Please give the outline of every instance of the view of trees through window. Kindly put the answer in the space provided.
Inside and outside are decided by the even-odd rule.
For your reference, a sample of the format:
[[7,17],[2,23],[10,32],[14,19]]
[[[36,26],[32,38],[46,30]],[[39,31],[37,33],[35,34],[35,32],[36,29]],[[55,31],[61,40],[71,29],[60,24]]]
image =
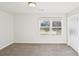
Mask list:
[[40,32],[42,32],[42,34],[49,34],[51,32],[55,34],[56,35],[61,35],[62,28],[61,19],[60,21],[58,20],[40,20]]
[[43,20],[40,24],[41,27],[40,30],[43,31],[47,32],[50,31],[50,22],[47,20]]

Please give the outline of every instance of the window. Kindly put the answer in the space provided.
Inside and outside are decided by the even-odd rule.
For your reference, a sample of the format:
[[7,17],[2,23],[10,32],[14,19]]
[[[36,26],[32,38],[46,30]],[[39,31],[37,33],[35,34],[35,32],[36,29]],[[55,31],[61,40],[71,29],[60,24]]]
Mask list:
[[52,27],[61,27],[61,21],[53,21],[52,23]]
[[57,35],[61,35],[62,29],[62,20],[61,22],[62,19],[55,17],[57,18],[53,17],[55,18],[41,18],[40,23],[40,34],[43,35],[50,35],[48,34]]
[[56,35],[60,35],[61,33],[61,21],[52,21],[52,31],[56,32]]
[[40,31],[43,33],[41,34],[45,34],[50,31],[50,21],[48,20],[41,20],[40,23]]

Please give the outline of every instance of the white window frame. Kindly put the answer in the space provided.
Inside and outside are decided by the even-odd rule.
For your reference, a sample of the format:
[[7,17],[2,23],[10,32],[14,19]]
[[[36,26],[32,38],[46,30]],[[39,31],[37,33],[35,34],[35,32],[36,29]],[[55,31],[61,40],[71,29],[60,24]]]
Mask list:
[[[62,29],[63,20],[62,17],[41,17],[40,20],[48,20],[50,23],[49,31],[48,32],[44,32],[40,31],[40,35],[57,35],[55,31],[52,31],[52,28],[61,28],[61,34],[59,35],[62,35],[62,31],[63,27]],[[55,21],[61,21],[61,27],[52,27],[52,22]],[[40,24],[39,22],[39,24],[39,31],[41,27]],[[43,28],[44,28],[44,27],[43,26]],[[45,26],[45,28],[46,28],[46,27]]]

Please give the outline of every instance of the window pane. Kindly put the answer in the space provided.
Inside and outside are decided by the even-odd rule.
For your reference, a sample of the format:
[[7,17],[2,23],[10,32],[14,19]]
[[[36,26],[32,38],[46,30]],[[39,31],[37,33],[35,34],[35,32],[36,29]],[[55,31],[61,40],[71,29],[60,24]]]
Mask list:
[[53,29],[51,30],[56,32],[56,35],[60,35],[61,33],[61,28],[51,28]]
[[47,32],[49,31],[49,28],[40,28],[40,31]]
[[50,26],[50,22],[47,20],[42,20],[40,24],[41,28],[43,26],[47,27],[45,26]]
[[52,27],[61,27],[61,21],[53,21],[52,23]]
[[44,34],[49,32],[50,30],[50,21],[48,20],[40,20],[40,31]]
[[52,28],[53,31],[61,31],[61,28]]

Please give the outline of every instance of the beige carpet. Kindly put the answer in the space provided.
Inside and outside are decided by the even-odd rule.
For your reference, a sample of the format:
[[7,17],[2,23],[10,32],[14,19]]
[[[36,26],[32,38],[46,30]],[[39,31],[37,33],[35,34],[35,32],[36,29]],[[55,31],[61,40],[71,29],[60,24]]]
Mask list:
[[75,51],[70,47],[64,44],[28,44],[16,43],[18,44],[13,44],[7,47],[0,51],[0,56],[77,56],[78,55],[76,51]]

